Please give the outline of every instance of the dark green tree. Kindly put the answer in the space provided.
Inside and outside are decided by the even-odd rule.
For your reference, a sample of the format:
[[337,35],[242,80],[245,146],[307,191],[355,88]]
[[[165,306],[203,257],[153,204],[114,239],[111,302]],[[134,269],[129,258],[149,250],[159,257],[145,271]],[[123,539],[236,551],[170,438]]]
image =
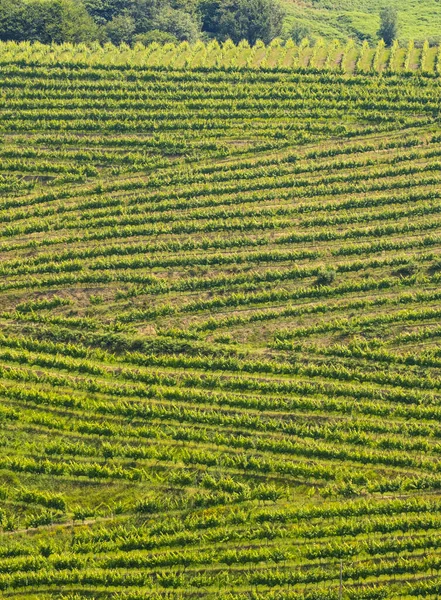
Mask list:
[[180,41],[186,40],[192,43],[198,39],[200,30],[193,16],[183,10],[168,8],[160,12],[156,24],[157,29],[169,33]]
[[105,30],[107,37],[113,44],[118,45],[122,43],[131,44],[134,38],[136,27],[134,19],[130,16],[126,14],[121,14],[116,16],[105,26]]
[[135,5],[135,0],[82,0],[88,12],[93,18],[97,24],[104,25],[115,17],[125,12],[129,12],[133,10]]
[[391,7],[386,7],[381,11],[380,16],[380,27],[377,34],[379,38],[384,40],[384,41],[387,46],[391,46],[393,42],[397,37],[398,33],[398,14],[395,8]]
[[25,20],[25,8],[22,0],[3,0],[0,4],[0,39],[4,41],[11,40],[21,41],[25,39],[25,33],[26,29]]
[[276,0],[204,0],[200,6],[203,20],[203,30],[222,41],[229,38],[236,43],[245,39],[252,45],[259,39],[267,43],[281,34],[285,12]]
[[57,43],[68,42],[76,43],[83,42],[89,42],[97,39],[98,33],[98,29],[82,3],[75,0],[50,0],[49,4],[52,4],[58,17],[58,23],[55,28],[53,22],[49,28],[49,22],[47,30],[52,41]]
[[21,0],[4,0],[0,5],[0,40],[37,41],[44,43],[54,43],[70,42],[75,43],[92,41],[97,38],[98,32],[95,24],[82,3],[74,0],[35,0],[28,2]]
[[137,0],[128,12],[135,22],[136,26],[136,34],[145,33],[154,29],[162,29],[157,26],[157,20],[161,12],[169,6],[168,0]]

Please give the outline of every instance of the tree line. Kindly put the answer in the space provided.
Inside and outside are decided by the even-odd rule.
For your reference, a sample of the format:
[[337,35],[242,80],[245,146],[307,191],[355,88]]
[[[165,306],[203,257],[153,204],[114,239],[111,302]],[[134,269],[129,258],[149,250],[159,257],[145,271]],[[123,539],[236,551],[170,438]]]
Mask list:
[[37,41],[44,43],[74,43],[98,41],[102,43],[111,42],[117,45],[122,43],[133,44],[137,42],[148,44],[156,41],[160,43],[187,41],[194,42],[200,39],[207,41],[212,38],[222,41],[229,39],[236,43],[244,38],[253,44],[259,39],[267,43],[281,34],[285,13],[277,0],[3,0],[0,4],[0,40]]
[[[0,4],[0,41],[26,41],[48,43],[110,42],[116,45],[123,43],[132,45],[138,42],[147,45],[153,42],[166,43],[176,43],[186,40],[191,43],[200,40],[207,42],[212,38],[222,41],[229,39],[236,43],[246,39],[251,45],[260,40],[267,44],[282,34],[285,12],[278,0],[3,0]],[[380,15],[381,25],[377,35],[390,46],[398,34],[397,14],[393,8],[385,8]],[[311,37],[309,30],[295,23],[288,35],[298,44],[304,38]]]

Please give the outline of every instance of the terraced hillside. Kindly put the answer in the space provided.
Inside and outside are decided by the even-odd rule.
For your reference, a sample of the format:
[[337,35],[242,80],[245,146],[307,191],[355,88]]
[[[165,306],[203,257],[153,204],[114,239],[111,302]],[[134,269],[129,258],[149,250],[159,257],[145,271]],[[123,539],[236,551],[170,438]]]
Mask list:
[[[225,68],[226,54],[210,66],[191,67],[188,47],[176,51],[172,63],[155,64],[154,49],[146,50],[152,65],[127,50],[96,50],[3,45],[0,49],[1,72],[0,325],[0,595],[7,599],[159,599],[298,600],[404,598],[438,598],[441,591],[441,287],[441,169],[440,78],[430,73],[375,73],[384,56],[369,50],[373,66],[349,75],[342,72],[342,58],[314,67],[290,65]],[[274,47],[263,51],[276,64]]]

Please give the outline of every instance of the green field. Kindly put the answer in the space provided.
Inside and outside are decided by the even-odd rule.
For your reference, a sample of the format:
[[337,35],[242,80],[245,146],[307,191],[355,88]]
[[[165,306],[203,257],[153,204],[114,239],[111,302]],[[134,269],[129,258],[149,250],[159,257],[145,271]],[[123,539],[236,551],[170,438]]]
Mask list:
[[18,600],[188,600],[355,600],[439,598],[441,591],[441,89],[439,48],[358,48],[345,44],[316,47],[172,46],[128,49],[0,44],[0,598]]
[[406,42],[410,40],[421,41],[428,39],[440,41],[441,37],[441,3],[437,0],[283,0],[282,4],[288,13],[285,26],[288,31],[294,24],[305,26],[313,37],[321,36],[327,38],[345,39],[349,37],[360,39],[376,40],[380,22],[380,10],[387,6],[393,6],[397,9],[399,17],[399,39]]

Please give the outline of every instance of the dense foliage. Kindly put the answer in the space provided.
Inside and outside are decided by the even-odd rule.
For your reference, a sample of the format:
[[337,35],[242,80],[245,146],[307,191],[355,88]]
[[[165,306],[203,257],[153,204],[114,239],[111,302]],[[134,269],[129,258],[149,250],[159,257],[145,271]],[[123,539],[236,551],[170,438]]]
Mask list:
[[54,43],[90,41],[97,38],[98,29],[82,3],[75,0],[30,0],[4,0],[0,5],[0,39],[4,40],[29,41],[38,41],[44,43]]
[[260,40],[267,44],[281,34],[284,16],[284,12],[280,5],[271,0],[203,0],[200,6],[203,16],[203,30],[222,40],[230,39],[237,44],[244,39],[253,44]]
[[0,596],[17,600],[161,600],[338,600],[437,598],[441,592],[441,353],[440,349],[441,207],[440,50],[432,47],[338,44],[282,44],[277,40],[269,46],[225,43],[136,46],[0,44]]
[[201,38],[215,37],[221,40],[231,39],[236,42],[245,39],[253,44],[259,39],[268,43],[282,32],[284,12],[276,0],[203,0],[199,3],[195,0],[83,0],[5,0],[0,5],[0,40],[35,41],[46,43],[109,41],[115,44],[151,43],[155,41],[161,43],[184,41],[194,42]]

